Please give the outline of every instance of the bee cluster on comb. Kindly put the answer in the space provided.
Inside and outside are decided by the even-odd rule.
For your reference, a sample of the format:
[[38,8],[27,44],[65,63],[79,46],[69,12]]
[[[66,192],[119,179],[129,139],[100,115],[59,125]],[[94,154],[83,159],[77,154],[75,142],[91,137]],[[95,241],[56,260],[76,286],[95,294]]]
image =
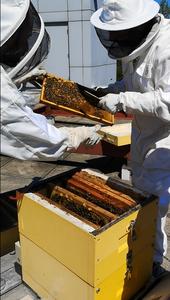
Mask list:
[[91,225],[96,229],[102,227],[107,224],[116,219],[121,215],[126,212],[137,204],[135,200],[131,197],[123,193],[113,189],[107,185],[105,180],[101,178],[84,171],[80,171],[75,173],[71,178],[67,180],[64,188],[60,186],[55,186],[51,194],[51,200],[55,202],[62,209],[74,215],[78,218]]
[[41,102],[42,102],[48,105],[55,106],[62,109],[78,114],[83,115],[83,116],[105,124],[111,125],[114,121],[114,116],[110,113],[104,110],[99,108],[91,103],[93,102],[89,100],[88,97],[85,97],[79,88],[77,83],[72,81],[63,79],[63,78],[52,76],[47,76],[44,80],[42,89],[41,98]]

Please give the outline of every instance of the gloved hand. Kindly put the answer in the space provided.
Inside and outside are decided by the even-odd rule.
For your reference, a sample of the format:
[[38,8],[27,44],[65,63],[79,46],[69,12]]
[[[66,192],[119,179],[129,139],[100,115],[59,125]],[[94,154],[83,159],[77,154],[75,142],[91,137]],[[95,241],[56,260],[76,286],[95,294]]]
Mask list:
[[119,111],[123,110],[123,106],[121,102],[120,101],[120,95],[116,94],[107,94],[106,96],[102,97],[100,101],[99,102],[99,107],[100,107],[112,113],[113,114]]
[[99,142],[101,138],[99,134],[96,132],[102,127],[99,125],[95,125],[97,126],[90,127],[86,126],[82,126],[73,128],[69,127],[64,127],[60,128],[60,131],[64,133],[67,137],[68,138],[67,143],[68,141],[68,146],[67,151],[68,151],[72,149],[77,149],[82,142],[91,146],[94,145]]
[[39,67],[36,67],[28,73],[19,78],[14,79],[14,83],[17,85],[21,85],[20,84],[28,81],[34,77],[37,77],[44,76],[48,73],[47,72],[42,66],[37,66]]

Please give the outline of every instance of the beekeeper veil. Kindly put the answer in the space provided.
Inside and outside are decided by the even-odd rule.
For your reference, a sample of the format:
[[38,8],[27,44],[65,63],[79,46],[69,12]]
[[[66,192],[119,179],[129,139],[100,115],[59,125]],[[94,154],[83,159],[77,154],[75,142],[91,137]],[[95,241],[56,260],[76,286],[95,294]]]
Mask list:
[[145,42],[146,38],[153,27],[158,21],[156,17],[159,10],[159,5],[153,0],[127,0],[105,0],[102,7],[93,14],[91,18],[91,22],[95,27],[96,31],[101,43],[107,50],[110,57],[114,59],[124,58],[130,54],[136,49],[143,43]]
[[11,78],[11,79],[15,79],[21,77],[30,71],[37,66],[44,60],[48,53],[50,41],[49,36],[44,27],[44,24],[41,18],[30,1],[31,0],[2,0],[1,5],[1,65],[5,66],[6,70]]

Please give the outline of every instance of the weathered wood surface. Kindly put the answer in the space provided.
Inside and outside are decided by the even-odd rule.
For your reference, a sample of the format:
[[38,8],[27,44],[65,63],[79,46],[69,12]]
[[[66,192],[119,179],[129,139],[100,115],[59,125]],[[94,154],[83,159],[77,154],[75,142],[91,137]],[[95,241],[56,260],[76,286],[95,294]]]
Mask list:
[[[16,159],[3,156],[0,157],[1,163],[1,194],[5,193],[26,187],[27,185],[30,190],[30,185],[32,186],[56,176],[56,177],[75,169],[82,167],[90,167],[90,161],[102,157],[97,155],[96,156],[92,155],[84,154],[73,154],[68,155],[65,159],[54,162],[47,162],[27,161],[23,161]],[[97,161],[96,166],[97,168]]]

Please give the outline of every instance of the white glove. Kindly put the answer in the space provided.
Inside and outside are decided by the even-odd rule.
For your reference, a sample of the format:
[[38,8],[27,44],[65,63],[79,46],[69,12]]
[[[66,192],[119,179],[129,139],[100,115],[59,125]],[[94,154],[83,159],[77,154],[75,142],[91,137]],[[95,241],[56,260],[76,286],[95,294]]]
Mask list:
[[43,68],[42,66],[37,66],[39,67],[36,67],[33,69],[28,73],[19,78],[14,79],[14,83],[17,85],[18,85],[24,82],[28,81],[33,77],[38,77],[44,75],[48,74],[46,73],[48,72],[44,69]]
[[99,102],[99,107],[100,107],[114,114],[115,113],[119,111],[123,110],[123,106],[121,102],[120,101],[120,95],[116,94],[107,94],[106,96],[102,97],[100,101]]
[[84,143],[93,146],[91,145],[97,144],[100,140],[101,138],[97,132],[102,127],[99,125],[97,125],[92,127],[82,126],[73,128],[71,127],[65,127],[59,128],[61,132],[63,132],[68,138],[67,143],[68,141],[68,146],[67,151],[71,150],[72,149],[77,149],[81,143]]

